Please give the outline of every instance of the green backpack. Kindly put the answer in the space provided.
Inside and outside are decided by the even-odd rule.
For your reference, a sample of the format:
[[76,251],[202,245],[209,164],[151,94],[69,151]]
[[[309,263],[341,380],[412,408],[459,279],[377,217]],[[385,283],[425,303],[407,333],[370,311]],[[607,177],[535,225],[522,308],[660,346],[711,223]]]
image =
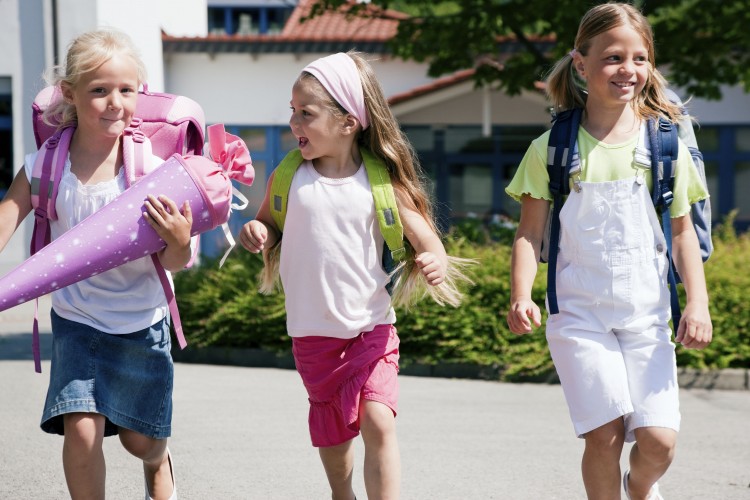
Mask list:
[[[387,247],[389,251],[384,251],[383,260],[384,269],[390,273],[398,263],[405,260],[407,252],[404,242],[403,229],[396,203],[395,195],[386,166],[367,149],[361,148],[360,150],[371,187],[379,226]],[[288,201],[288,194],[294,174],[303,161],[301,153],[298,148],[288,153],[275,170],[270,195],[270,212],[279,230],[283,233]]]

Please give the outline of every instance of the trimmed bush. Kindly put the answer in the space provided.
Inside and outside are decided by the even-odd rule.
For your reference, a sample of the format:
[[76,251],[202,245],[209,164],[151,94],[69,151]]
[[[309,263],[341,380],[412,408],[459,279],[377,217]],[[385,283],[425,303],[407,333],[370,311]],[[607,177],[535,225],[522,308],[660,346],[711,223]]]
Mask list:
[[[542,328],[530,335],[516,336],[508,331],[505,321],[510,293],[510,245],[513,229],[497,226],[486,227],[475,221],[468,221],[458,225],[446,239],[446,245],[452,255],[476,259],[481,263],[473,269],[474,285],[467,288],[465,301],[459,309],[441,307],[425,299],[409,310],[397,310],[399,336],[401,340],[401,363],[404,368],[412,365],[467,364],[491,368],[490,373],[499,373],[499,378],[508,381],[547,379],[555,373]],[[256,348],[284,354],[290,350],[291,343],[286,333],[283,293],[263,296],[257,292],[257,275],[263,265],[259,256],[237,249],[220,270],[215,260],[206,261],[200,266],[174,276],[185,333],[192,349],[208,346]],[[714,231],[715,252],[705,266],[715,338],[707,349],[699,351],[677,347],[678,366],[700,368],[750,368],[750,312],[745,295],[750,288],[750,275],[744,271],[750,258],[750,238],[748,234],[736,235],[731,219]],[[533,290],[533,299],[543,308],[546,283],[546,265],[541,264]]]

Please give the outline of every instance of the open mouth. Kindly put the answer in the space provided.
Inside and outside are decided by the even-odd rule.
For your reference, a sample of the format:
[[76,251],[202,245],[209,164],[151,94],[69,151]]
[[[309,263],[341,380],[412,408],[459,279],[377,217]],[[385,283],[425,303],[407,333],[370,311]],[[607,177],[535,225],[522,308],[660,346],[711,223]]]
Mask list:
[[298,140],[298,144],[301,149],[309,143],[308,139],[304,137],[300,137]]
[[634,86],[636,84],[633,82],[613,82],[614,85],[620,88],[629,88]]

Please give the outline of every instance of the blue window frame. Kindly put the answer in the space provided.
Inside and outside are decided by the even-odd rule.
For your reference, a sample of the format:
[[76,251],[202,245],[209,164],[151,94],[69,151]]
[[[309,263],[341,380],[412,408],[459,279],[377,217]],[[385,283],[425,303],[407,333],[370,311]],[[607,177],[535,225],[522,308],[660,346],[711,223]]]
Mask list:
[[[288,152],[297,146],[296,140],[292,134],[288,126],[251,126],[227,125],[226,131],[242,138],[248,146],[255,172],[255,178],[252,186],[246,186],[235,182],[233,186],[248,199],[248,206],[240,211],[233,211],[228,224],[232,235],[236,236],[244,224],[253,219],[264,198],[267,181],[270,174]],[[222,229],[218,228],[201,236],[201,254],[209,256],[216,256],[222,254],[228,246]]]
[[750,189],[750,125],[719,125],[695,127],[697,139],[704,158],[706,169],[707,182],[712,202],[712,213],[714,222],[718,222],[733,210],[738,209],[736,224],[738,229],[744,230],[750,227],[750,199],[745,195]]
[[506,194],[504,190],[512,177],[530,142],[544,131],[544,127],[506,126],[493,127],[491,137],[483,137],[480,126],[452,126],[437,128],[426,126],[404,126],[404,131],[417,151],[422,166],[431,182],[432,194],[436,202],[438,221],[444,231],[452,222],[468,217],[475,217],[487,222],[499,216],[517,217],[520,206]]
[[243,35],[280,33],[293,10],[294,6],[274,5],[255,5],[251,2],[246,3],[224,4],[215,1],[208,8],[208,30],[210,34]]

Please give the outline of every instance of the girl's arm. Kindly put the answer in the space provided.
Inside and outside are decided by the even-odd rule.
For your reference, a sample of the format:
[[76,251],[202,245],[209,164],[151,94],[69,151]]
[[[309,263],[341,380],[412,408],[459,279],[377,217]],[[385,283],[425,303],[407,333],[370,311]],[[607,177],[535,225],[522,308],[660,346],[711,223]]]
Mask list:
[[533,198],[524,194],[521,201],[521,216],[512,248],[511,269],[511,300],[510,309],[507,315],[507,322],[511,331],[518,334],[532,333],[533,326],[541,326],[541,311],[531,298],[531,293],[538,266],[540,253],[549,210],[550,202],[546,200]]
[[253,253],[258,253],[267,248],[272,248],[277,242],[281,234],[270,212],[270,196],[271,186],[275,173],[272,173],[269,177],[263,202],[259,208],[255,219],[250,221],[244,225],[239,235],[239,240],[242,246],[247,250]]
[[148,195],[145,205],[146,211],[144,217],[166,243],[166,247],[157,254],[163,267],[171,272],[176,272],[183,269],[190,260],[192,254],[191,243],[192,214],[189,202],[185,201],[181,212],[173,200],[163,195],[158,196]]
[[424,217],[418,210],[410,196],[403,189],[394,187],[399,215],[404,228],[404,234],[414,250],[416,255],[415,262],[424,276],[428,284],[434,286],[445,281],[448,264],[448,258],[443,243]]
[[5,247],[17,228],[26,217],[32,211],[30,185],[26,176],[25,168],[21,168],[15,177],[2,201],[0,201],[0,252]]
[[698,239],[689,213],[683,216],[671,219],[673,257],[675,265],[684,285],[687,297],[687,301],[676,333],[675,340],[687,348],[703,349],[712,341],[712,325],[708,305],[708,297],[703,266]]

